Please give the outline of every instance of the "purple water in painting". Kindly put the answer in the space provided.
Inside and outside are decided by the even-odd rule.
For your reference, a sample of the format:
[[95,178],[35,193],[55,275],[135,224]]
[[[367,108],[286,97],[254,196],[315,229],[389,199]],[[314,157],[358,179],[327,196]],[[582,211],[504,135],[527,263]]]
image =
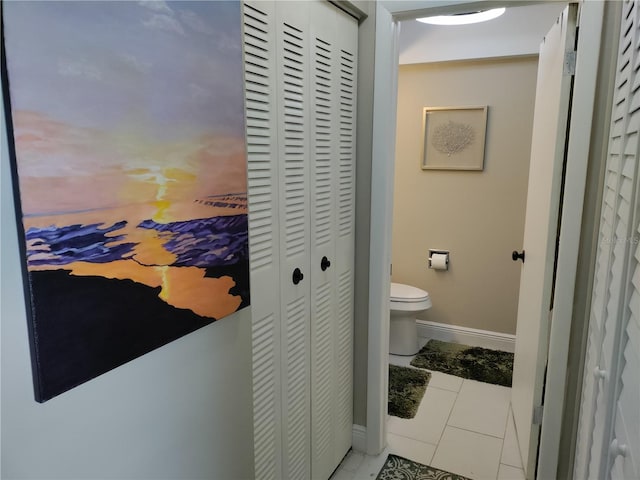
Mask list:
[[168,241],[163,244],[164,248],[178,257],[172,266],[187,266],[210,267],[234,264],[241,260],[248,260],[248,234],[247,215],[236,215],[161,224],[150,220],[146,220],[139,224],[139,228],[151,229],[163,233],[173,233]]
[[53,225],[45,228],[29,228],[26,232],[26,239],[29,245],[27,252],[29,265],[64,265],[78,261],[83,261],[97,263],[106,263],[131,257],[136,243],[116,243],[125,239],[125,235],[108,236],[109,234],[126,227],[127,221],[120,221],[109,227],[100,228],[103,224],[82,225],[78,224],[59,227]]
[[[167,240],[162,244],[168,252],[175,254],[177,258],[170,266],[195,266],[204,268],[209,267],[231,265],[248,258],[248,236],[247,215],[223,216],[162,224],[149,219],[140,223],[137,227],[158,232],[160,238]],[[28,248],[29,265],[65,265],[80,261],[96,263],[104,263],[131,258],[135,254],[136,242],[123,242],[127,235],[114,233],[128,225],[125,220],[106,227],[102,224],[55,226],[43,228],[30,228],[26,233]]]

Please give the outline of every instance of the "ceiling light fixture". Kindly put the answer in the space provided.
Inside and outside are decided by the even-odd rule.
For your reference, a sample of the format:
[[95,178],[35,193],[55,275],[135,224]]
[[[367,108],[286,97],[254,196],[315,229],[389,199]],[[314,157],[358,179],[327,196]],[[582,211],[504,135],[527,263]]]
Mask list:
[[418,18],[417,21],[424,23],[435,25],[461,25],[478,23],[494,19],[500,16],[505,12],[506,8],[497,8],[495,9],[474,12],[430,17]]

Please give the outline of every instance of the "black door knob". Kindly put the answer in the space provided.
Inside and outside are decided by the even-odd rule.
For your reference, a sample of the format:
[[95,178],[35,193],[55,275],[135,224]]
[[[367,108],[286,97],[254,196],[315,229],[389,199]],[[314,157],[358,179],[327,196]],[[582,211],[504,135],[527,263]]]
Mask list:
[[321,258],[321,265],[320,263],[321,269],[322,271],[326,271],[331,265],[331,263],[326,256],[323,256],[322,260]]
[[521,252],[513,251],[512,254],[512,260],[515,261],[522,260],[523,264],[525,261],[525,252],[524,250]]
[[304,276],[300,269],[299,268],[295,268],[292,275],[292,280],[294,285],[298,284],[303,280]]

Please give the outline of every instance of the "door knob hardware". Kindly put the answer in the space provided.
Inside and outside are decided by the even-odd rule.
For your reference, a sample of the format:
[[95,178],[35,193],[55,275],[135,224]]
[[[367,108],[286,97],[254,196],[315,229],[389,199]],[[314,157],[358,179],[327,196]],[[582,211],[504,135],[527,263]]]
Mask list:
[[295,268],[292,275],[292,280],[294,285],[297,285],[303,280],[304,276],[302,272],[299,268]]
[[331,265],[331,263],[326,256],[323,256],[322,260],[321,258],[321,265],[320,263],[321,269],[322,271],[326,271]]
[[614,457],[622,456],[623,457],[627,457],[628,453],[629,450],[627,445],[625,444],[619,444],[618,439],[614,439],[611,444],[609,449],[609,453]]
[[595,378],[598,379],[607,379],[608,375],[607,374],[607,370],[601,369],[600,368],[596,366],[593,373]]
[[513,261],[522,260],[523,264],[525,261],[525,251],[519,252],[514,250],[512,253],[512,259]]

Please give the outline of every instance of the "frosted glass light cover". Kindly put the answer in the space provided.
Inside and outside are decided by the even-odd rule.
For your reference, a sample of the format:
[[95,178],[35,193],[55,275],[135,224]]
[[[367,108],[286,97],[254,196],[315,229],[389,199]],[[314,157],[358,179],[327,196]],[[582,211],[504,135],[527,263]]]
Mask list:
[[504,14],[505,10],[505,7],[471,13],[437,16],[418,18],[417,21],[424,23],[435,25],[443,25],[447,26],[472,24],[492,20]]

